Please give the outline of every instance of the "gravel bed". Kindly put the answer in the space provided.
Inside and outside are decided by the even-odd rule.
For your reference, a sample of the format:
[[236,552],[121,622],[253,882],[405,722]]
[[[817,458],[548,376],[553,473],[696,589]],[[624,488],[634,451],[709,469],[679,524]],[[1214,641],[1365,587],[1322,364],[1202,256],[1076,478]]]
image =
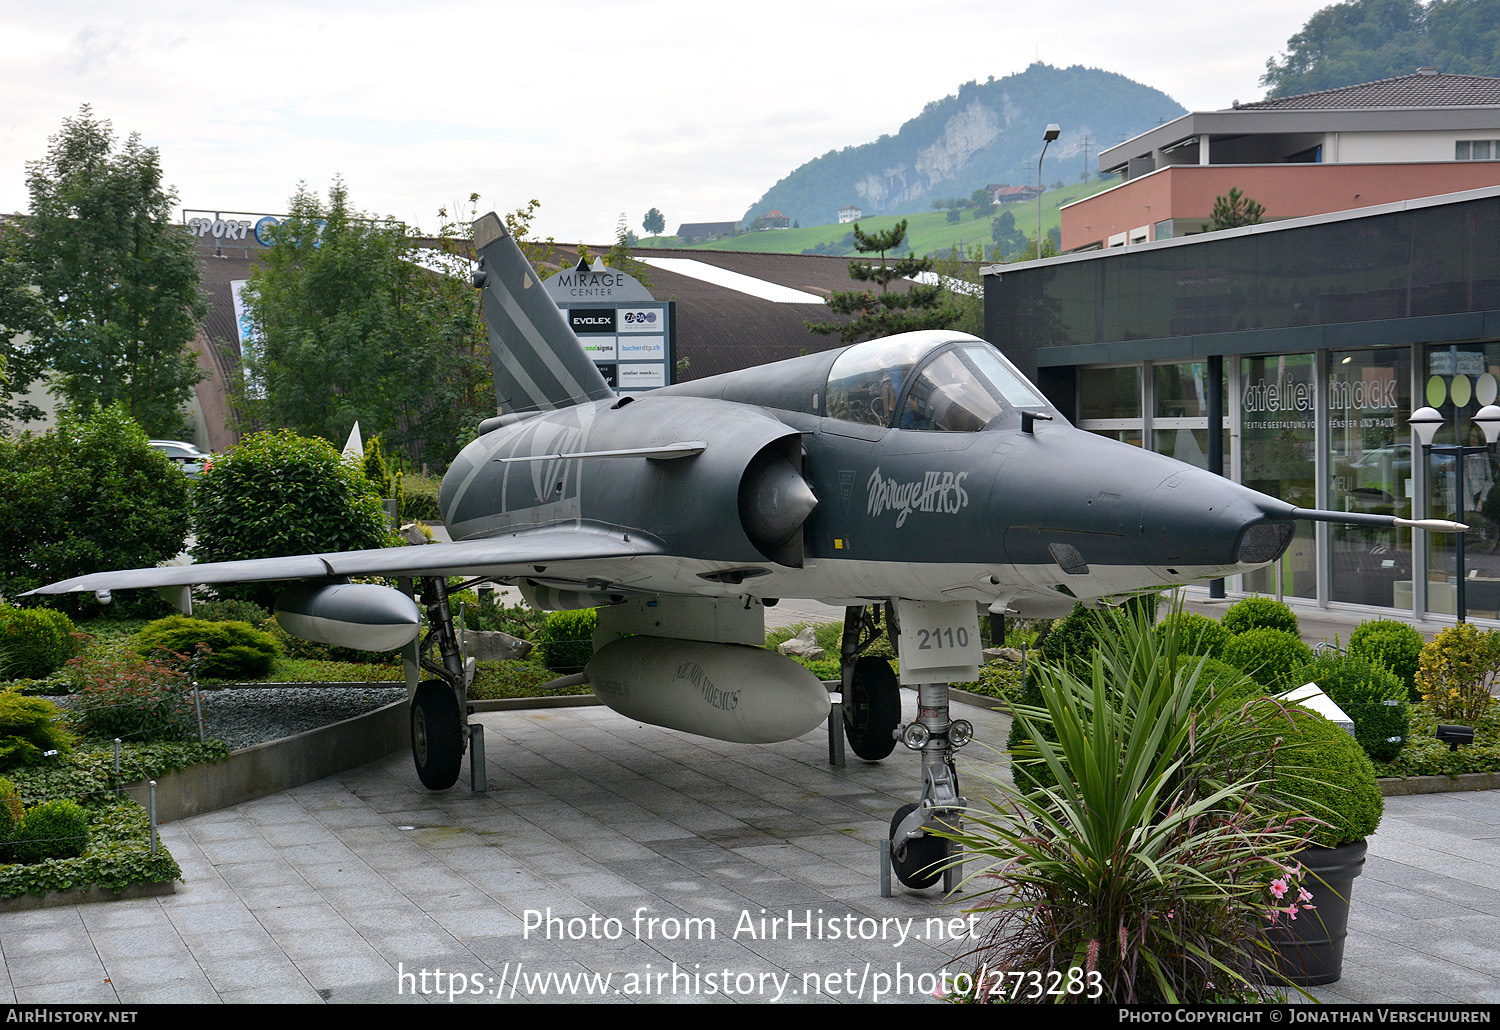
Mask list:
[[[208,738],[223,740],[231,750],[237,750],[304,732],[357,716],[405,698],[405,684],[397,683],[389,686],[331,686],[327,685],[250,687],[206,689],[201,692]],[[49,697],[63,711],[69,707],[70,699],[65,696]]]
[[202,692],[207,733],[212,738],[223,740],[233,751],[314,729],[353,717],[406,698],[405,684],[394,684],[389,687],[289,686],[208,690]]

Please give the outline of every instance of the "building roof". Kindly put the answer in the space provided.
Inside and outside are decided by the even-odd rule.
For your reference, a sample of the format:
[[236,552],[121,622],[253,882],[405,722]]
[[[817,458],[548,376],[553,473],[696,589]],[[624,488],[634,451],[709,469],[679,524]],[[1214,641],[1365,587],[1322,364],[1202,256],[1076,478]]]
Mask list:
[[1233,110],[1340,110],[1386,108],[1420,108],[1500,105],[1500,78],[1467,75],[1445,74],[1423,69],[1417,73],[1348,86],[1236,105]]
[[738,221],[725,221],[722,222],[681,223],[676,234],[679,237],[709,236],[719,234],[732,234],[738,230]]

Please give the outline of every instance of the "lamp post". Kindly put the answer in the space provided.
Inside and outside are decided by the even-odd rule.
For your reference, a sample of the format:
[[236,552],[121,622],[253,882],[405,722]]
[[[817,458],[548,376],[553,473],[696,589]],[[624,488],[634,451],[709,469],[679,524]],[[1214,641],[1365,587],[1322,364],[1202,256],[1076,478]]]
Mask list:
[[1055,123],[1049,123],[1044,132],[1044,144],[1038,162],[1038,187],[1037,206],[1038,212],[1037,235],[1037,259],[1042,258],[1042,228],[1041,224],[1042,212],[1042,193],[1043,189],[1042,176],[1042,164],[1048,145],[1060,136],[1060,126]]
[[[1480,427],[1486,441],[1484,445],[1433,444],[1437,431],[1447,421],[1435,407],[1425,406],[1415,410],[1409,420],[1424,454],[1452,455],[1455,465],[1455,500],[1457,507],[1456,520],[1462,522],[1466,504],[1464,474],[1464,462],[1467,455],[1488,454],[1500,436],[1500,405],[1486,404],[1472,417],[1472,421]],[[1466,575],[1465,534],[1461,532],[1457,534],[1456,553],[1456,607],[1457,621],[1466,622]],[[1454,404],[1454,424],[1456,437],[1458,428],[1458,405]]]

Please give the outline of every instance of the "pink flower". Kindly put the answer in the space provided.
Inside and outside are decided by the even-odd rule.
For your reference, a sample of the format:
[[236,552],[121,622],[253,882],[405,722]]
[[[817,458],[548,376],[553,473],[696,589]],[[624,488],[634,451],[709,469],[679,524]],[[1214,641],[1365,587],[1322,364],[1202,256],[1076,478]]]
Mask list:
[[1298,906],[1293,904],[1287,910],[1289,916],[1291,920],[1295,920],[1297,916]]
[[[1312,895],[1304,888],[1299,887],[1298,892],[1298,901],[1304,903],[1308,903],[1312,901]],[[1305,907],[1312,907],[1310,904]]]
[[1270,886],[1271,893],[1279,900],[1286,895],[1288,888],[1288,884],[1285,878],[1273,880]]

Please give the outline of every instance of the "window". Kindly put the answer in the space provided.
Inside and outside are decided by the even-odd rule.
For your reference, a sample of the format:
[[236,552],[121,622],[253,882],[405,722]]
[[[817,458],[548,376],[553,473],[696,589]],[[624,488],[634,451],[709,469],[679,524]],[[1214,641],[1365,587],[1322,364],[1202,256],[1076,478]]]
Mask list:
[[1500,140],[1460,140],[1455,142],[1455,159],[1459,161],[1500,159]]

